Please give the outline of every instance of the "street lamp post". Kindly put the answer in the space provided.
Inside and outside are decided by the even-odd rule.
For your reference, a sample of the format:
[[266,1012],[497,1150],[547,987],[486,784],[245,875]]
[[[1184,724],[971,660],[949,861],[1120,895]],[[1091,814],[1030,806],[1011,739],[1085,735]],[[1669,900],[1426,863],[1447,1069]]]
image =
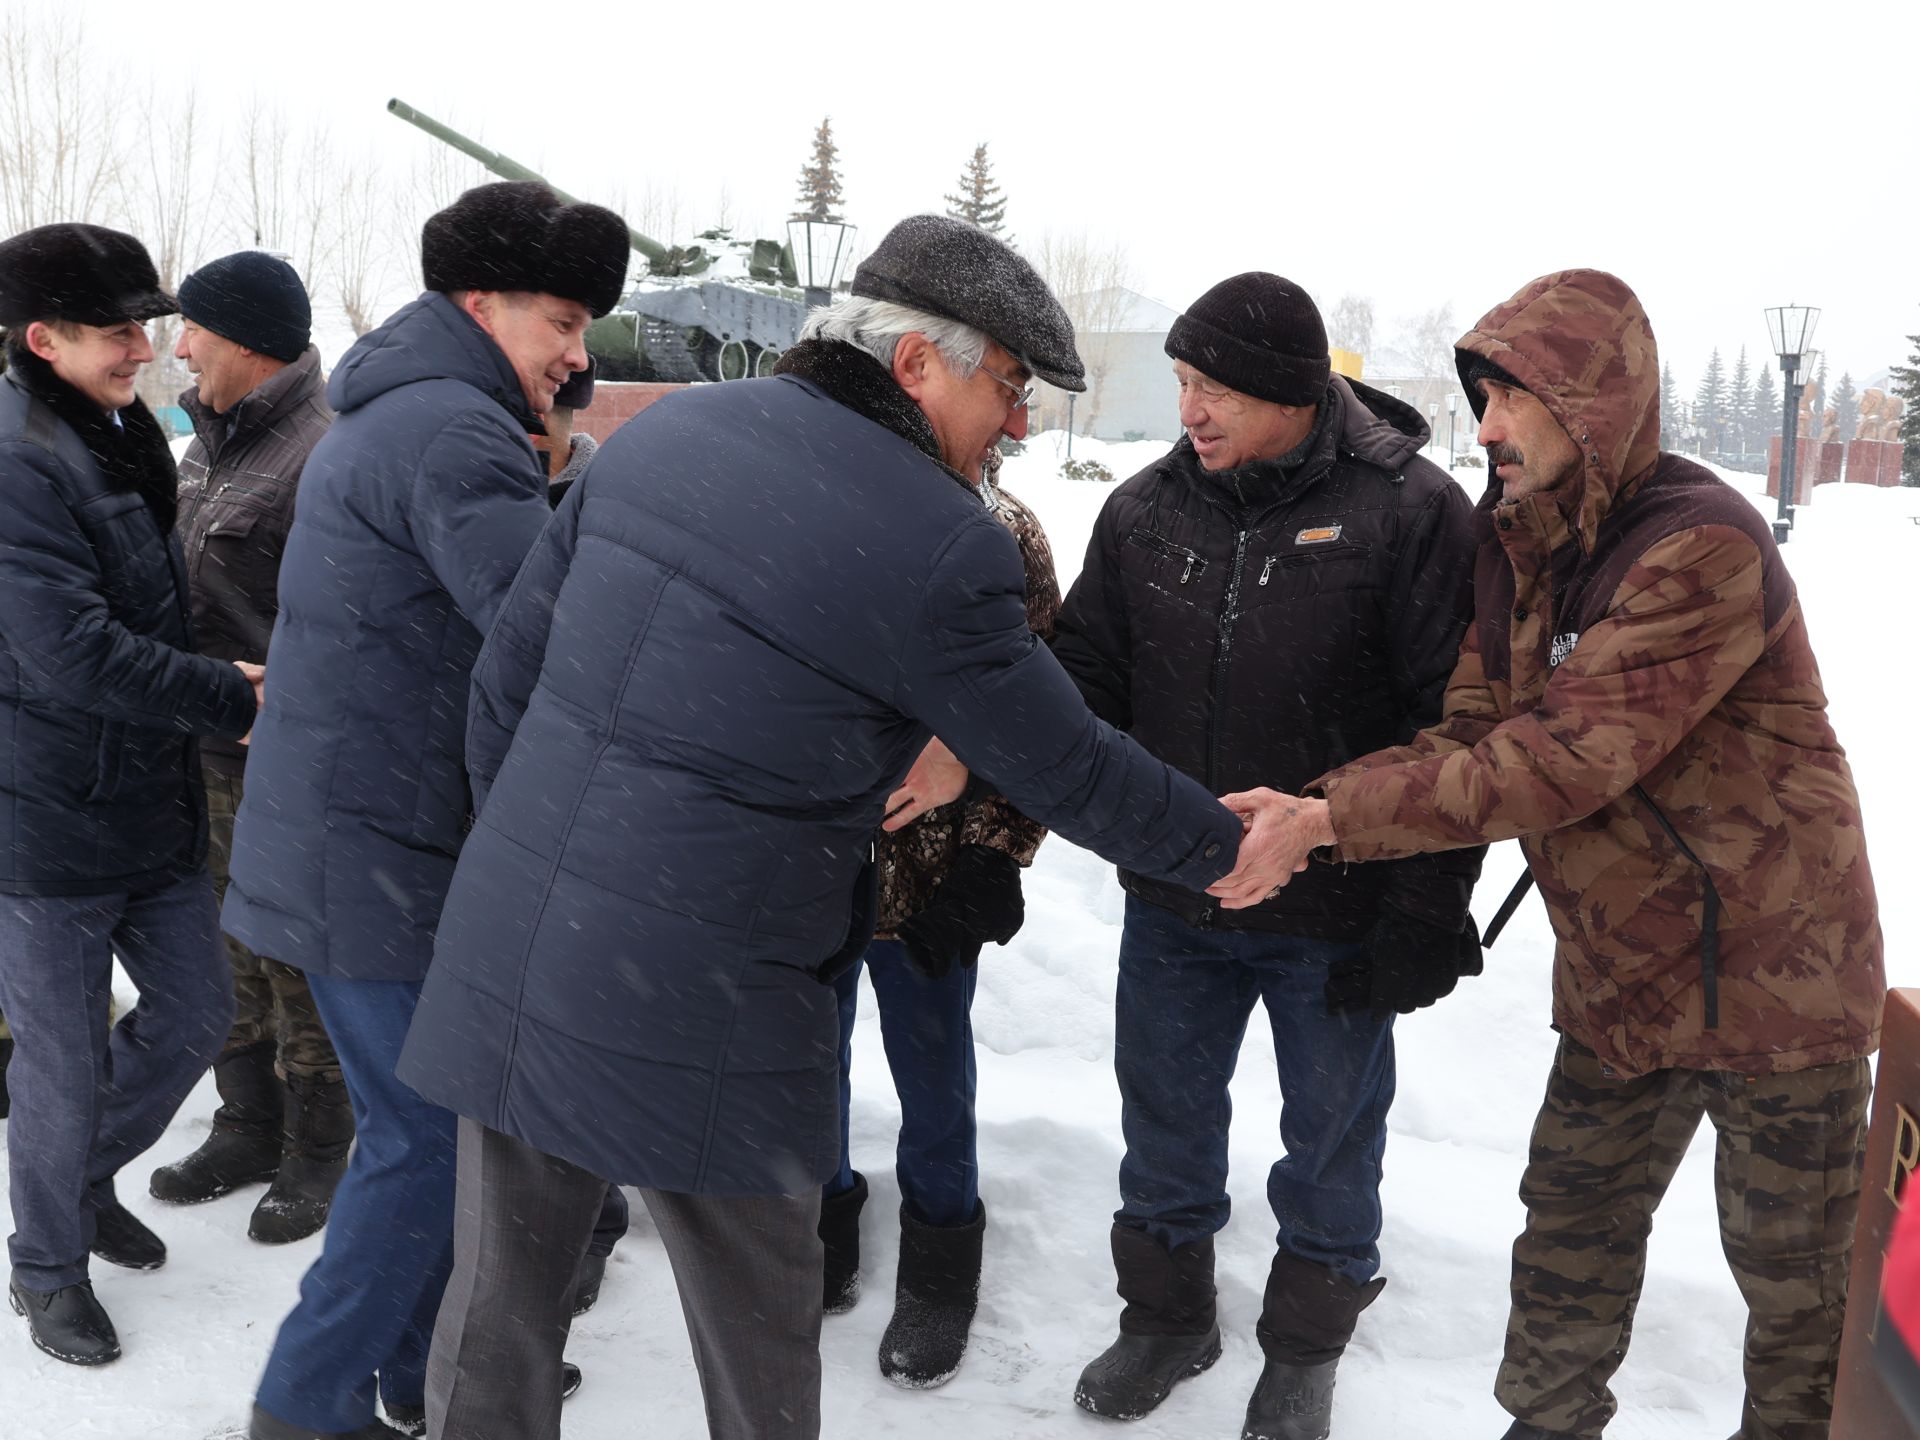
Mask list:
[[1777,544],[1786,544],[1794,523],[1795,465],[1797,457],[1797,413],[1801,390],[1812,369],[1812,340],[1821,309],[1791,305],[1765,309],[1770,339],[1783,373],[1784,407],[1777,516],[1773,528]]
[[798,282],[805,292],[805,303],[810,309],[830,305],[839,271],[851,251],[857,227],[836,221],[790,220],[787,227]]
[[1453,467],[1456,452],[1455,447],[1455,428],[1458,399],[1457,393],[1449,392],[1446,398],[1449,417],[1448,469],[1450,474]]
[[1429,419],[1430,444],[1437,440],[1437,420],[1438,406],[1436,401],[1428,403]]

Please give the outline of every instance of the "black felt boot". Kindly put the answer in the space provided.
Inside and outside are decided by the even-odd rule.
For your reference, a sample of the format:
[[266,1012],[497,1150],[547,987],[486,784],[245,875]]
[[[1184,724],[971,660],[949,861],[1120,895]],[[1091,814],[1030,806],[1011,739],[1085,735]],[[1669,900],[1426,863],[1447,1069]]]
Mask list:
[[319,1231],[325,1224],[334,1191],[345,1171],[355,1129],[345,1084],[341,1081],[291,1074],[284,1083],[283,1154],[273,1183],[255,1207],[249,1226],[249,1237],[264,1244],[282,1244],[302,1239]]
[[1281,1251],[1272,1262],[1257,1334],[1267,1361],[1246,1410],[1242,1440],[1328,1440],[1335,1374],[1361,1311],[1375,1299],[1386,1282],[1377,1278],[1364,1286],[1354,1285],[1328,1268]]
[[172,1204],[197,1204],[223,1196],[244,1185],[274,1180],[281,1160],[281,1095],[274,1069],[274,1042],[270,1040],[223,1053],[213,1066],[214,1082],[223,1102],[214,1114],[211,1132],[199,1148],[180,1160],[153,1171],[148,1189],[154,1198]]
[[1163,1401],[1175,1383],[1208,1369],[1220,1356],[1220,1338],[1215,1311],[1214,1254],[1212,1239],[1193,1242],[1169,1251],[1147,1232],[1115,1223],[1110,1237],[1119,1295],[1125,1302],[1117,1340],[1084,1368],[1073,1396],[1078,1407],[1107,1418],[1129,1420],[1144,1417]]
[[817,1232],[824,1246],[823,1286],[823,1312],[830,1315],[843,1313],[853,1308],[860,1295],[860,1215],[869,1194],[866,1178],[854,1171],[854,1186],[846,1192],[823,1199]]
[[897,1274],[895,1310],[879,1346],[879,1365],[884,1378],[907,1389],[931,1389],[946,1383],[957,1372],[965,1352],[978,1299],[985,1222],[984,1203],[977,1203],[974,1219],[965,1225],[947,1227],[922,1224],[902,1205],[900,1254]]

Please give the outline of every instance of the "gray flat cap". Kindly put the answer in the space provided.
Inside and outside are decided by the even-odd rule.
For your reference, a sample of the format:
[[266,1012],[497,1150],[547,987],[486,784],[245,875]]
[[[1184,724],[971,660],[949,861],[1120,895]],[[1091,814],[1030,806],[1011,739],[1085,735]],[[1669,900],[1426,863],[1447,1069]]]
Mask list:
[[1039,378],[1060,389],[1085,392],[1085,371],[1074,343],[1073,328],[1062,306],[1033,267],[1008,245],[972,223],[943,216],[917,215],[897,223],[855,270],[851,294],[904,305],[956,320],[983,331]]

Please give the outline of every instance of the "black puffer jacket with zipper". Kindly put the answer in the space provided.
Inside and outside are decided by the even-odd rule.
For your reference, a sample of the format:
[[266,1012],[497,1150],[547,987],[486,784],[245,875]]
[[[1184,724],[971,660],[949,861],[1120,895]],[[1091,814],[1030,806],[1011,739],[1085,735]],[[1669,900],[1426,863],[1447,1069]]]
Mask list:
[[[1444,472],[1421,456],[1429,428],[1410,405],[1335,375],[1310,435],[1289,455],[1218,473],[1205,471],[1187,440],[1114,490],[1096,523],[1082,571],[1066,599],[1051,646],[1096,713],[1218,795],[1265,786],[1289,793],[1343,761],[1404,740],[1437,717],[1471,606],[1472,502]],[[1208,896],[1122,872],[1125,889],[1198,925],[1355,941],[1370,929],[1384,900],[1451,931],[1463,922],[1484,850],[1473,849],[1380,864],[1309,867],[1273,899],[1245,911],[1224,911]]]

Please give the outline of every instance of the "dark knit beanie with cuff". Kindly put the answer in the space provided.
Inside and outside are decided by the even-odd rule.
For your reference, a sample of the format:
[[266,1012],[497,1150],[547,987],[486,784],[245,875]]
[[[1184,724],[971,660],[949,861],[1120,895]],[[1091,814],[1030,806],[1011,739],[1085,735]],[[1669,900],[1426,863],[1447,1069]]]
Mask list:
[[1293,282],[1267,272],[1247,272],[1218,283],[1192,304],[1172,325],[1164,346],[1166,354],[1189,365],[1213,381],[1255,398],[1292,406],[1314,405],[1322,401],[1331,376],[1331,362],[1324,324],[1312,299]]
[[296,361],[310,344],[311,306],[308,294],[295,269],[283,259],[262,251],[244,251],[212,261],[186,277],[179,286],[180,311],[188,321],[237,345],[284,362]]
[[1530,393],[1529,388],[1504,369],[1470,350],[1456,350],[1456,366],[1476,420],[1483,419],[1487,397],[1481,387],[1482,381],[1488,381],[1513,390]]
[[583,304],[595,318],[605,315],[621,300],[632,244],[626,223],[614,212],[592,204],[563,202],[550,187],[537,182],[507,181],[475,187],[424,223],[421,246],[423,277],[426,288],[448,294],[467,290],[546,293]]

